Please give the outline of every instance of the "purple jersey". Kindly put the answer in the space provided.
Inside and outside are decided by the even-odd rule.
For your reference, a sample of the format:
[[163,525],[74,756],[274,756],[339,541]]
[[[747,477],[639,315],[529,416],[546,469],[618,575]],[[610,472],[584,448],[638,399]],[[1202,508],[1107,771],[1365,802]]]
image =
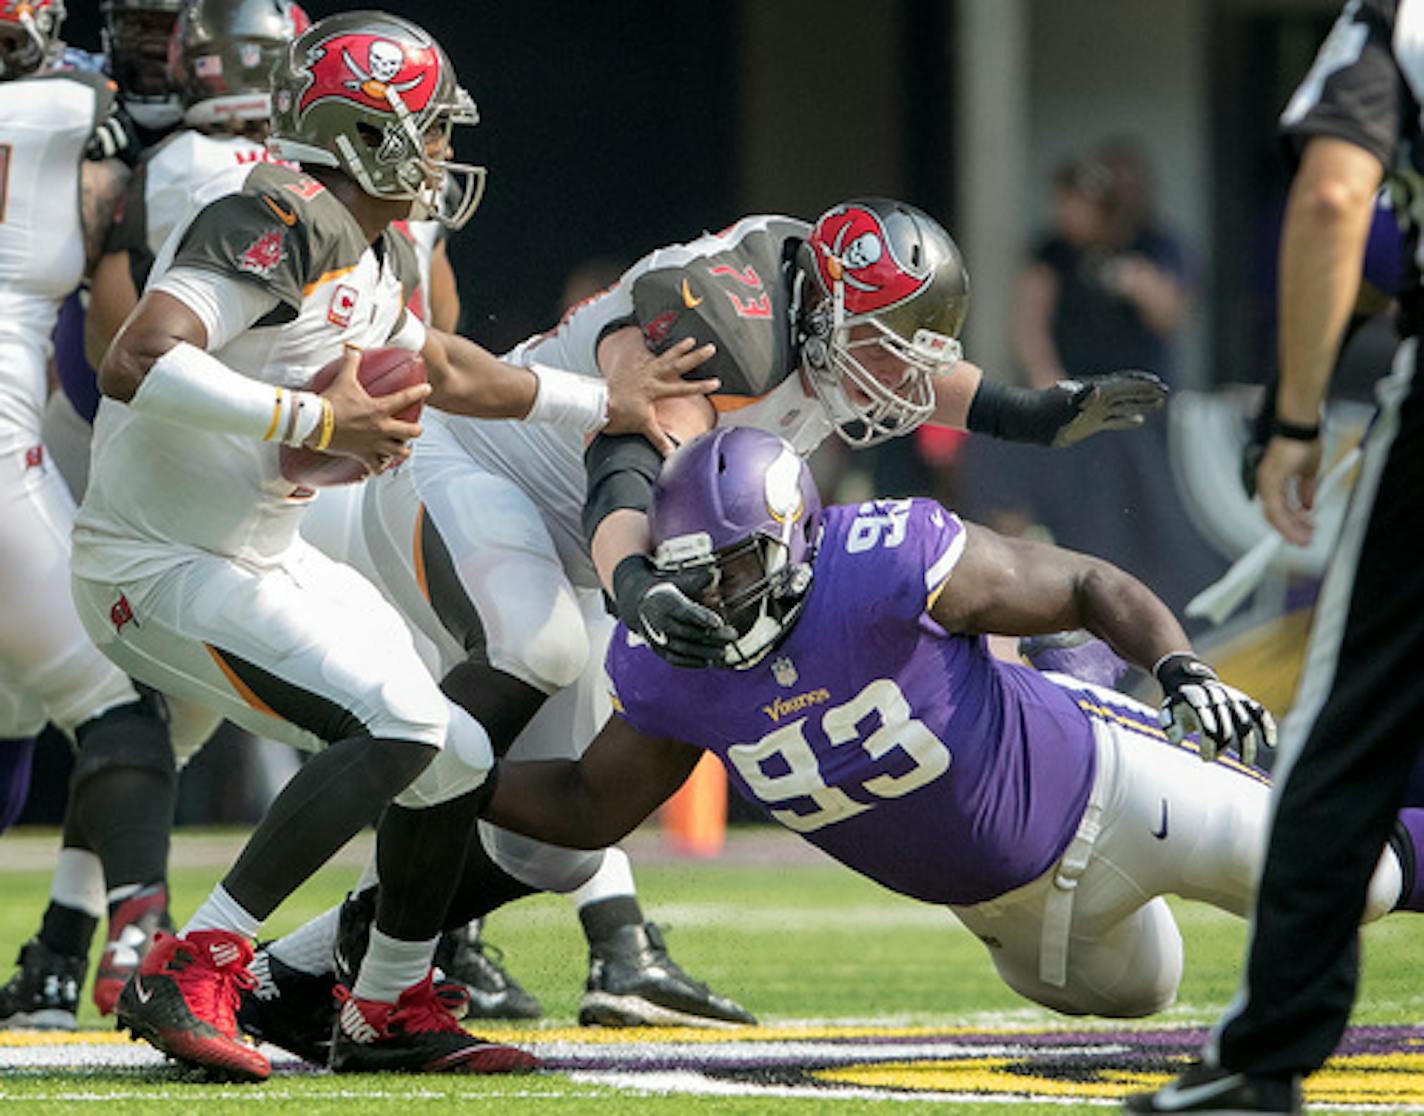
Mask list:
[[1057,860],[1076,831],[1096,770],[1089,696],[1060,686],[1028,668],[995,660],[982,638],[948,634],[925,613],[938,591],[953,592],[952,571],[965,542],[960,520],[928,499],[827,508],[808,604],[789,636],[750,670],[685,670],[668,665],[620,625],[606,659],[619,714],[647,735],[684,741],[717,753],[740,792],[840,862],[900,893],[936,903],[967,905],[993,898],[1039,877]]

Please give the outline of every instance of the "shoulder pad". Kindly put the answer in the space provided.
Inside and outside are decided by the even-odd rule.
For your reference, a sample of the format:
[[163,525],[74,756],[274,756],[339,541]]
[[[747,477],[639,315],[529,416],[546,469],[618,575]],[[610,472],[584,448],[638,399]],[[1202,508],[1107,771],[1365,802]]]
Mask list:
[[118,90],[116,84],[103,73],[83,70],[52,70],[32,75],[24,80],[69,81],[89,88],[95,95],[93,126],[96,127],[107,119],[113,110]]
[[705,237],[688,246],[687,259],[652,268],[635,277],[631,292],[635,316],[650,346],[658,352],[688,336],[698,343],[713,342],[718,347],[715,356],[691,375],[695,378],[717,377],[722,383],[721,394],[755,397],[770,391],[792,372],[793,350],[789,317],[790,286],[788,269],[800,229],[799,223],[786,221],[786,229],[776,222],[734,226],[723,234]]

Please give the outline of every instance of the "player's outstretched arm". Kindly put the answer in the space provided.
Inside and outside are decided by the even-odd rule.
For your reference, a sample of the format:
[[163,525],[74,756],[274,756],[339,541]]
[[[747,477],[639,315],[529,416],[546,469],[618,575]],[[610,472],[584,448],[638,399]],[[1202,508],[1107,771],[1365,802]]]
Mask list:
[[615,714],[607,723],[579,761],[501,762],[491,771],[488,800],[481,812],[485,820],[530,837],[566,847],[592,849],[607,847],[627,835],[682,785],[702,755],[700,749],[678,741],[649,737]]
[[1202,758],[1212,759],[1228,748],[1237,750],[1248,763],[1254,759],[1257,745],[1274,746],[1276,728],[1270,713],[1254,699],[1220,681],[1210,667],[1195,655],[1186,634],[1169,608],[1142,582],[1106,561],[1036,541],[1003,537],[979,525],[967,524],[965,549],[944,590],[932,601],[931,618],[951,632],[1029,635],[1084,628],[1105,641],[1126,660],[1154,674],[1165,693],[1160,718],[1170,738],[1179,739],[1187,732],[1200,732]]
[[716,389],[717,381],[688,381],[682,378],[712,355],[711,345],[695,350],[690,342],[680,342],[661,355],[604,380],[538,364],[527,366],[504,363],[477,344],[461,336],[430,329],[421,352],[433,390],[431,405],[453,413],[486,418],[509,418],[571,426],[590,434],[601,431],[661,436],[653,407],[660,399],[706,394]]
[[1164,406],[1169,390],[1153,373],[1133,370],[1115,371],[1087,380],[1063,380],[1039,391],[1004,384],[985,376],[977,366],[961,360],[951,372],[937,379],[934,422],[1005,440],[1060,448],[1075,444],[1102,431],[1132,428],[1144,424],[1147,416]]

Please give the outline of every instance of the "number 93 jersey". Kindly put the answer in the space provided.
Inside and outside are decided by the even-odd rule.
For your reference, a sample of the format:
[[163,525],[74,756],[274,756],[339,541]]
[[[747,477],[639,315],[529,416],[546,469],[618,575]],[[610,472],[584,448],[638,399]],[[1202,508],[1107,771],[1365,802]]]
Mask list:
[[1030,669],[993,659],[983,638],[947,634],[925,611],[939,592],[953,592],[952,572],[964,545],[964,524],[933,501],[919,499],[827,508],[810,594],[799,621],[777,647],[752,669],[687,670],[669,666],[620,624],[606,660],[618,713],[647,735],[680,740],[717,753],[740,792],[842,863],[896,891],[929,902],[963,905],[986,901],[1038,877],[1058,859],[1076,831],[1096,771],[1092,724],[1071,693]]

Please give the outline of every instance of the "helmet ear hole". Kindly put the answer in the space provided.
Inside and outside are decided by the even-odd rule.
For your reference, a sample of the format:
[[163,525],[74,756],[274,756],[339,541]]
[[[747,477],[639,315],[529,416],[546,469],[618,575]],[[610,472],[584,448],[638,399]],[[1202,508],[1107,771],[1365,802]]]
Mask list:
[[362,142],[369,148],[378,149],[383,141],[383,136],[379,129],[370,124],[363,122],[356,122],[355,129]]

